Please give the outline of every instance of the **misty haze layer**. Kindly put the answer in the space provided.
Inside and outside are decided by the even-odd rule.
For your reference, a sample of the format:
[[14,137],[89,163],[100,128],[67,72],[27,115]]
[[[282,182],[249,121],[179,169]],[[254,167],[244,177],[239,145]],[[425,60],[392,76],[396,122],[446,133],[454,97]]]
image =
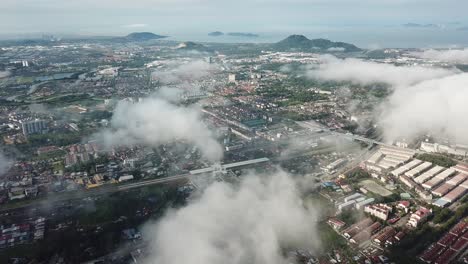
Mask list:
[[456,63],[468,63],[468,49],[464,48],[466,49],[462,49],[440,50],[433,50],[435,49],[426,50],[421,52],[417,52],[411,53],[414,55],[421,58],[426,59],[434,60],[443,62]]
[[[421,134],[431,133],[440,136],[447,136],[459,143],[468,144],[468,127],[463,121],[468,115],[468,107],[466,101],[468,97],[468,74],[461,74],[459,70],[451,69],[434,68],[418,66],[398,66],[355,59],[339,59],[332,56],[321,56],[323,63],[317,68],[308,67],[307,76],[321,80],[348,81],[363,85],[375,83],[385,83],[390,85],[393,91],[389,98],[378,107],[381,111],[375,113],[379,116],[374,117],[379,123],[387,141],[393,141],[400,138],[410,139]],[[438,55],[446,54],[442,52]]]
[[289,175],[283,172],[278,172],[270,176],[247,175],[236,188],[225,182],[218,182],[214,183],[206,189],[200,198],[193,201],[187,206],[178,210],[170,212],[157,224],[147,226],[145,233],[151,236],[150,250],[152,254],[145,263],[171,264],[175,263],[198,264],[283,264],[287,262],[282,253],[282,249],[289,247],[317,250],[319,246],[319,239],[316,234],[315,223],[317,215],[313,208],[305,208],[297,190],[296,185]]
[[465,121],[468,116],[468,106],[467,102],[468,94],[468,73],[463,73],[439,79],[425,81],[413,86],[396,88],[394,92],[390,97],[388,102],[383,105],[383,113],[381,117],[381,124],[387,140],[393,140],[399,137],[411,138],[421,133],[429,133],[449,136],[458,143],[468,144],[468,125]]
[[11,161],[1,152],[0,153],[0,175],[1,175],[7,171],[11,165]]
[[350,81],[354,83],[365,85],[375,83],[386,83],[394,86],[409,85],[430,79],[438,78],[454,74],[459,71],[452,69],[446,69],[417,66],[396,66],[389,64],[380,63],[351,58],[343,59],[339,59],[330,55],[325,55],[320,57],[322,63],[316,68],[309,67],[306,72],[306,76],[317,79],[329,81]]
[[201,60],[196,60],[184,63],[174,62],[165,65],[167,68],[164,70],[156,70],[152,73],[152,77],[158,80],[164,84],[169,84],[179,82],[187,82],[193,80],[202,78],[210,75],[214,71],[218,69],[215,64],[211,64],[205,61]]
[[96,135],[107,146],[129,146],[137,144],[143,144],[155,146],[177,140],[184,140],[198,147],[206,158],[214,161],[219,160],[222,156],[222,149],[219,143],[215,139],[211,131],[203,123],[200,109],[193,106],[181,106],[167,101],[160,98],[148,98],[138,103],[121,102],[117,105],[110,123],[110,128],[103,131]]

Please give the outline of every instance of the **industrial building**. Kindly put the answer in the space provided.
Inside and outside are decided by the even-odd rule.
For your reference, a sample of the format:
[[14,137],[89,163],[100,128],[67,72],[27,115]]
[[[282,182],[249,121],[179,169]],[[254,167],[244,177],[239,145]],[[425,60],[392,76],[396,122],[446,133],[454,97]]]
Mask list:
[[449,177],[455,174],[456,172],[456,170],[452,168],[449,168],[445,170],[436,175],[431,179],[423,184],[422,185],[425,189],[430,190],[437,186],[438,185],[443,182]]
[[447,181],[446,183],[452,185],[456,186],[464,181],[468,178],[468,175],[463,173],[460,173],[455,176]]
[[348,196],[343,199],[345,200],[343,201],[348,202],[352,200],[355,200],[359,198],[363,197],[365,196],[359,193],[355,193],[353,194]]
[[368,198],[368,199],[358,202],[355,204],[355,208],[359,210],[365,207],[365,206],[370,204],[374,202],[376,200],[373,198]]
[[342,203],[338,205],[338,209],[339,211],[343,211],[343,210],[352,208],[356,202],[355,200],[350,200],[350,201]]
[[461,164],[457,164],[457,165],[453,167],[456,170],[461,173],[468,174],[468,165]]
[[423,161],[416,159],[415,159],[402,166],[397,168],[390,173],[396,177],[398,177],[402,175],[408,171],[418,166],[423,163]]
[[406,172],[405,175],[409,177],[414,178],[414,177],[419,175],[427,170],[431,167],[432,167],[432,163],[430,162],[425,162]]
[[467,189],[466,188],[462,186],[459,186],[457,187],[441,198],[444,200],[448,202],[448,203],[452,203],[460,198],[465,194]]
[[333,171],[340,167],[346,163],[346,159],[339,159],[335,161],[330,164],[326,167],[326,170],[329,172]]
[[365,163],[366,166],[369,170],[373,170],[379,172],[397,167],[409,161],[415,154],[413,150],[401,148],[385,146],[386,147],[382,147],[368,159]]
[[421,186],[427,190],[431,190],[438,185],[444,181],[444,179],[436,177],[435,177],[430,180],[422,184],[423,185]]
[[431,193],[437,196],[442,196],[446,194],[456,186],[447,183],[447,182],[441,185],[437,188],[435,190],[431,191]]
[[400,177],[400,181],[404,183],[405,185],[411,189],[412,189],[416,186],[418,185],[410,178],[404,175],[403,175],[401,176]]
[[436,175],[434,176],[437,178],[443,179],[444,180],[451,176],[454,176],[452,175],[456,174],[456,170],[453,168],[449,168]]
[[436,165],[438,166],[435,166],[429,170],[423,173],[419,176],[415,178],[415,182],[421,184],[425,182],[441,172],[442,171],[444,170],[444,167],[440,166]]

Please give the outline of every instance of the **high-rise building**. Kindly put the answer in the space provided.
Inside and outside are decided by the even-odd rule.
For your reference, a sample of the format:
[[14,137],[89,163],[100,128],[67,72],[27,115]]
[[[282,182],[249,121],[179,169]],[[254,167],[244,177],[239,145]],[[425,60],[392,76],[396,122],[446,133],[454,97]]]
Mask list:
[[228,82],[231,83],[235,83],[237,81],[237,77],[236,74],[229,74],[228,77]]
[[47,132],[47,125],[46,121],[38,119],[34,119],[36,120],[31,120],[23,121],[22,124],[22,130],[24,135],[27,136],[31,134],[42,134]]

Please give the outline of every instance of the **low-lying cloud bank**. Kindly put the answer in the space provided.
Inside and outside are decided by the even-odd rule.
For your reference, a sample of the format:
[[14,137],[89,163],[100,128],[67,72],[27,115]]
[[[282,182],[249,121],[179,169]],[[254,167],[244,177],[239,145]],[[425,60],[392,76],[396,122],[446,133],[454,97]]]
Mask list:
[[348,81],[362,85],[366,85],[376,83],[384,83],[395,86],[411,85],[423,81],[451,75],[459,71],[455,69],[447,69],[427,67],[417,66],[396,66],[391,64],[387,64],[361,60],[352,58],[340,59],[330,55],[325,55],[320,57],[322,63],[317,67],[309,67],[305,73],[307,77],[328,81]]
[[[332,56],[323,56],[321,65],[315,68],[309,67],[307,76],[318,79],[336,81],[349,81],[363,85],[378,83],[386,83],[393,89],[387,100],[377,107],[381,111],[375,111],[375,118],[379,123],[381,129],[384,133],[386,140],[390,142],[402,138],[411,139],[419,135],[428,133],[440,136],[446,136],[459,143],[468,144],[468,124],[463,121],[468,115],[468,105],[466,101],[468,97],[468,73],[462,73],[458,70],[417,66],[398,66],[350,58],[342,60]],[[458,55],[439,52],[437,56],[449,59]],[[464,59],[460,54],[459,59]]]
[[312,208],[305,208],[300,197],[296,184],[290,176],[284,172],[280,171],[270,176],[262,175],[248,175],[243,178],[239,186],[234,186],[224,182],[217,182],[208,187],[198,199],[192,201],[186,207],[170,212],[157,223],[148,225],[144,231],[150,239],[150,255],[144,263],[170,264],[175,263],[206,264],[284,264],[289,263],[283,255],[282,250],[286,248],[300,248],[314,250],[319,250],[319,239],[316,232],[316,226],[317,212]]
[[443,50],[439,50],[431,49],[420,52],[416,52],[412,53],[412,55],[425,59],[435,60],[438,61],[452,63],[468,63],[468,48],[464,48],[466,49],[457,49]]
[[382,106],[382,114],[379,119],[387,140],[393,140],[399,137],[411,138],[421,133],[429,133],[442,135],[446,135],[460,143],[468,144],[468,123],[465,121],[468,116],[468,106],[467,102],[468,94],[468,73],[464,73],[433,80],[429,80],[412,86],[396,88],[394,92]]
[[113,116],[110,122],[110,128],[106,129],[94,136],[107,146],[130,146],[138,144],[154,145],[155,146],[177,140],[183,140],[198,147],[206,158],[214,161],[218,160],[222,157],[223,151],[221,146],[216,140],[211,130],[203,123],[201,110],[195,106],[185,106],[179,105],[171,101],[156,97],[151,97],[137,103],[119,102],[114,111]]
[[211,64],[203,60],[193,60],[185,63],[175,62],[168,64],[166,68],[156,70],[152,73],[152,77],[157,80],[164,84],[170,84],[178,82],[188,82],[206,77],[212,74],[218,70],[218,66],[214,64]]

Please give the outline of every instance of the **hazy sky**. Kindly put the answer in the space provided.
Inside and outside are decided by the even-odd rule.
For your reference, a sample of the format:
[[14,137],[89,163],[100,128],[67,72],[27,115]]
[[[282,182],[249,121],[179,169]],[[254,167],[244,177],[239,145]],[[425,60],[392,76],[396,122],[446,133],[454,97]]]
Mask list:
[[[456,31],[457,28],[468,26],[468,18],[465,13],[468,8],[468,1],[462,0],[234,0],[61,0],[0,0],[0,35],[15,35],[33,33],[69,33],[85,35],[114,35],[137,31],[150,31],[171,36],[205,34],[213,30],[251,32],[262,33],[267,36],[290,33],[303,33],[322,37],[343,35],[344,39],[353,39],[353,33],[365,39],[362,43],[382,45],[379,41],[381,32],[390,33],[395,32],[409,38],[439,37],[452,38],[445,44],[464,44],[466,31]],[[406,28],[401,25],[406,23],[439,24],[441,28]],[[414,35],[411,31],[417,31]]]

